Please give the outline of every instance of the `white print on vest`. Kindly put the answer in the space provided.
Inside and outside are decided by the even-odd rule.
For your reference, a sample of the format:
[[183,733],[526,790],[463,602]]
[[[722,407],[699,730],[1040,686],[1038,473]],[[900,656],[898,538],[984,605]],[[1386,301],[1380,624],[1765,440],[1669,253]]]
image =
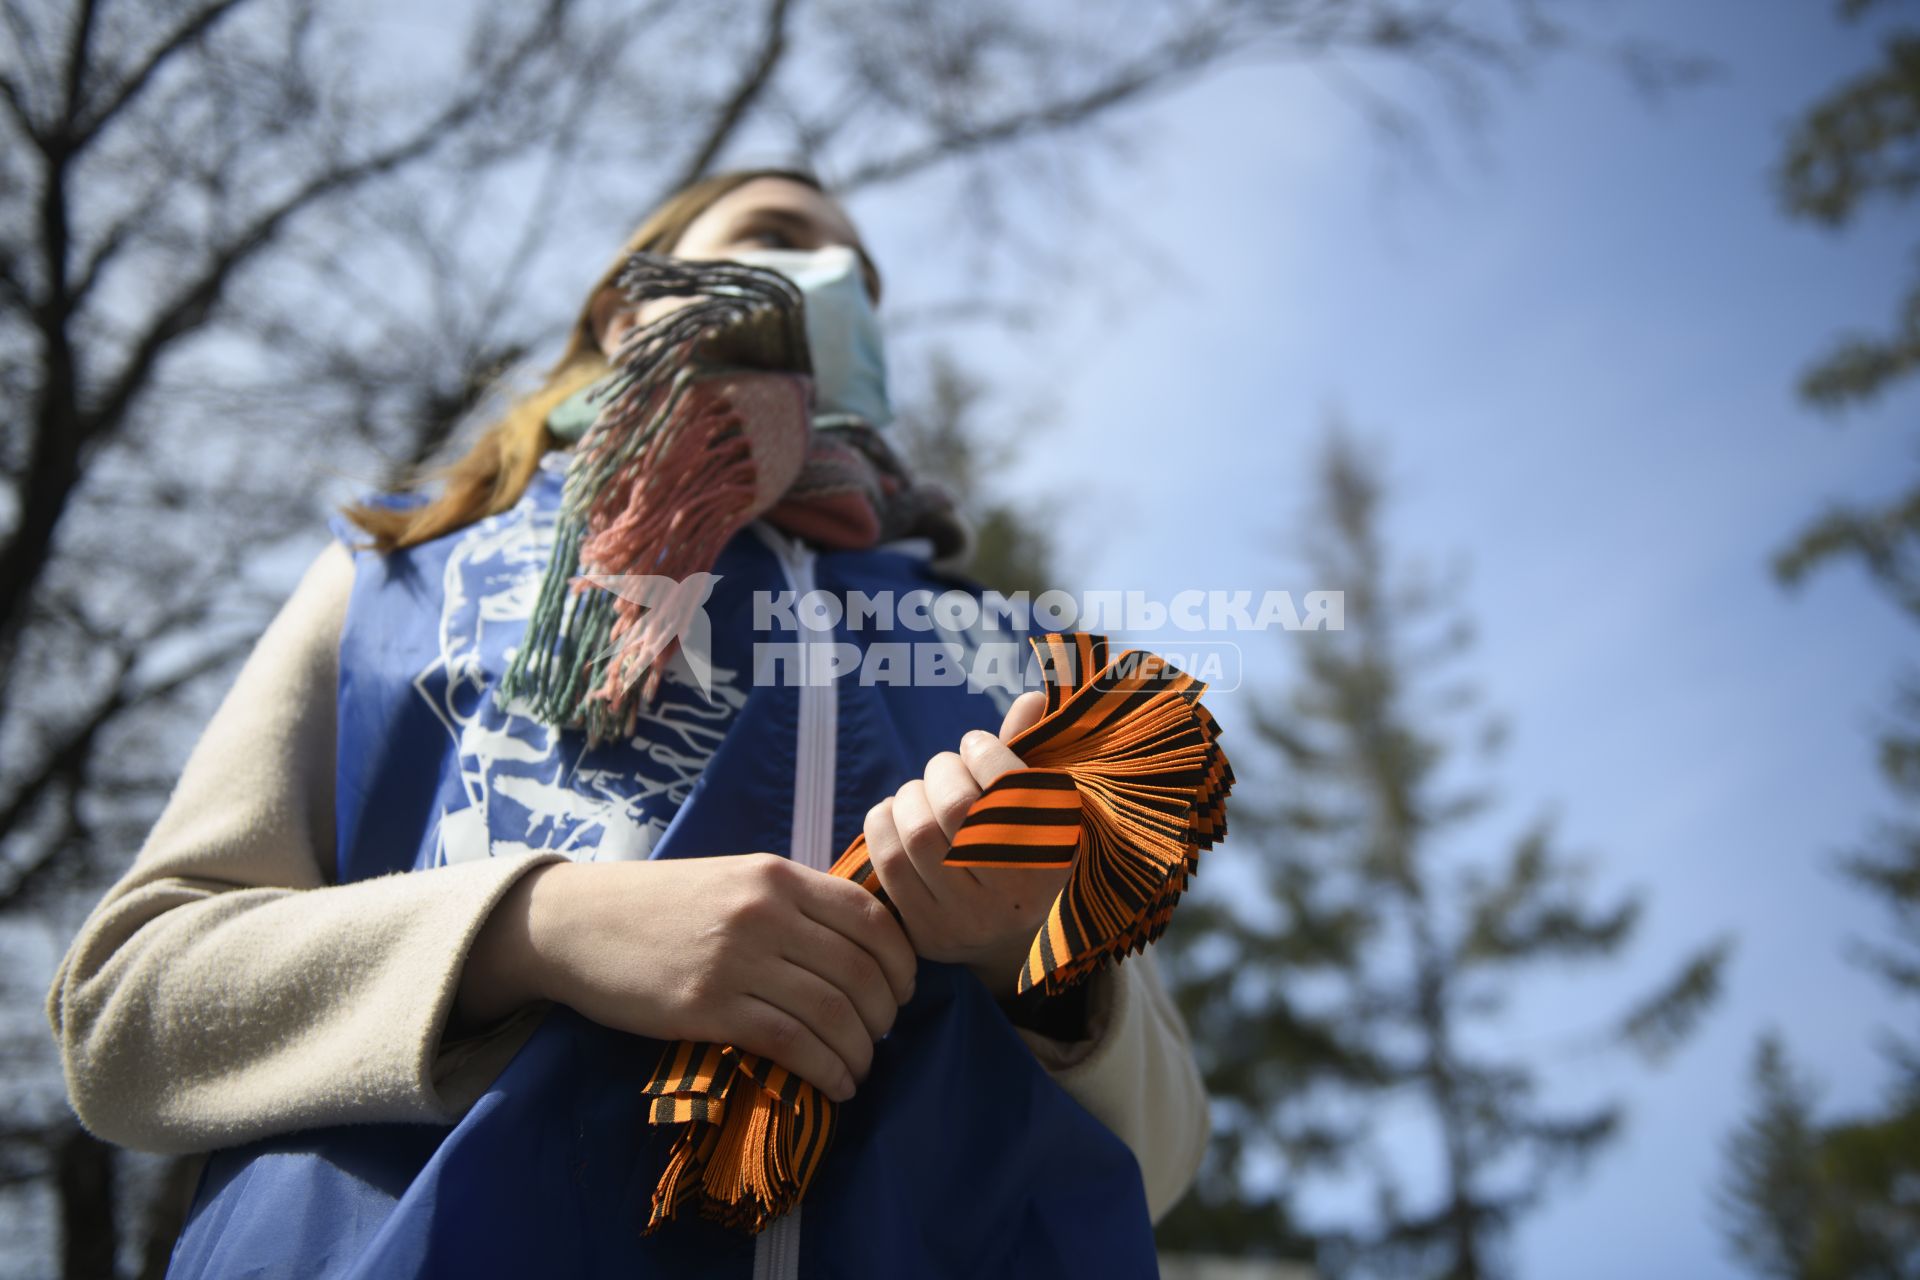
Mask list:
[[540,508],[531,492],[511,510],[475,523],[459,538],[446,563],[437,659],[416,677],[413,685],[456,742],[464,805],[443,809],[436,825],[436,863],[550,850],[578,860],[644,859],[688,795],[745,699],[734,670],[716,667],[700,673],[710,679],[711,702],[672,664],[653,707],[640,713],[633,739],[586,750],[584,734],[564,733],[531,717],[526,703],[500,698],[496,686],[525,630],[554,545],[557,511]]

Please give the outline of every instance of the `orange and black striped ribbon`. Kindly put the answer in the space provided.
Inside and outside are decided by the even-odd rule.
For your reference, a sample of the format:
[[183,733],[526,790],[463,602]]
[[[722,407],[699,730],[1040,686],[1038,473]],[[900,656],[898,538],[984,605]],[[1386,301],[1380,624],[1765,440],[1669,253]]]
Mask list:
[[[1083,980],[1106,959],[1121,960],[1161,936],[1197,865],[1198,855],[1226,833],[1225,800],[1235,780],[1214,719],[1199,700],[1206,686],[1156,654],[1131,649],[1110,660],[1105,636],[1069,632],[1032,638],[1047,695],[1042,718],[1006,744],[1026,766],[1001,775],[976,799],[951,842],[947,864],[971,867],[1067,868],[1069,873],[1018,977],[1017,990],[1058,993]],[[646,1088],[650,1123],[683,1125],[655,1195],[649,1234],[691,1203],[706,1217],[755,1233],[800,1200],[830,1140],[836,1104],[787,1070],[729,1045],[681,1043],[665,1054]],[[888,900],[858,836],[830,869]]]

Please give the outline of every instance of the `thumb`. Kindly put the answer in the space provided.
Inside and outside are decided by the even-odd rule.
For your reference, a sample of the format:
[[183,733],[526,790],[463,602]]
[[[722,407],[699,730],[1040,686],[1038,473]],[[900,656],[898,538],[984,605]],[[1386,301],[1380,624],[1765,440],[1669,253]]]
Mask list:
[[1007,711],[998,735],[1002,742],[1009,741],[1037,723],[1044,713],[1046,698],[1042,691],[1029,691],[1016,698]]
[[977,730],[963,736],[959,753],[979,786],[985,788],[1006,771],[1025,767],[1019,757],[1004,744],[1039,721],[1045,709],[1045,694],[1036,691],[1023,694],[1015,700],[1005,716],[998,736]]

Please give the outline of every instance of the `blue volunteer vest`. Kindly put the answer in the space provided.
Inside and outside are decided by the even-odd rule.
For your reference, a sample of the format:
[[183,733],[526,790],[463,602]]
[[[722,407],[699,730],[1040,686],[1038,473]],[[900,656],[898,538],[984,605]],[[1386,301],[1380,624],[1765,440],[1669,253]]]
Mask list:
[[[583,733],[552,729],[501,704],[494,689],[524,631],[551,549],[567,454],[551,453],[514,509],[390,557],[361,551],[340,649],[336,858],[340,882],[529,850],[557,850],[577,859],[697,857],[763,850],[791,855],[804,689],[755,664],[757,644],[790,641],[788,617],[754,615],[754,596],[795,585],[782,540],[756,525],[732,539],[713,570],[711,703],[691,684],[671,678],[632,738],[587,750]],[[666,1046],[554,1008],[472,1109],[456,1125],[372,1124],[300,1131],[213,1153],[173,1256],[170,1277],[486,1275],[755,1278],[756,1241],[686,1214],[649,1237],[641,1235],[674,1132],[647,1124],[639,1090]],[[915,994],[877,1049],[870,1077],[847,1106],[780,1258],[761,1257],[761,1271],[805,1277],[1144,1277],[1158,1274],[1140,1170],[1129,1148],[1047,1076],[984,988],[963,968],[922,961]],[[1003,700],[962,684],[899,683],[846,676],[811,695],[832,700],[824,742],[818,705],[808,721],[811,744],[834,746],[831,801],[832,856],[855,837],[867,810],[973,727],[998,728]],[[811,556],[813,585],[834,595],[952,591],[910,544]],[[911,629],[896,615],[892,627],[835,625],[834,639],[855,645],[947,643],[963,656],[978,634]],[[345,542],[361,536],[338,515],[328,525]]]

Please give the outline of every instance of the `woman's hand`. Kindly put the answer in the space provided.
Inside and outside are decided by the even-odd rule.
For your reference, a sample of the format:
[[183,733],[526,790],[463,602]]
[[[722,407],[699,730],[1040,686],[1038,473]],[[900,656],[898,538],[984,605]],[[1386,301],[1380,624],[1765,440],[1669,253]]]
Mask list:
[[661,1039],[729,1043],[780,1064],[837,1100],[845,1101],[870,1068],[874,1042],[888,1031],[914,986],[916,955],[898,923],[870,892],[844,879],[765,853],[618,863],[553,863],[525,874],[490,915],[469,954],[456,1002],[455,1021],[481,1026],[535,999],[555,1000],[608,1027]]
[[997,998],[1011,996],[1033,940],[1067,877],[1067,869],[973,869],[942,864],[951,842],[970,805],[995,778],[1023,764],[1003,743],[1039,720],[1045,705],[1044,694],[1030,691],[1014,701],[997,736],[976,730],[963,737],[958,752],[944,752],[930,760],[923,778],[912,780],[870,810],[863,825],[871,861],[918,954],[932,960],[966,964]]

